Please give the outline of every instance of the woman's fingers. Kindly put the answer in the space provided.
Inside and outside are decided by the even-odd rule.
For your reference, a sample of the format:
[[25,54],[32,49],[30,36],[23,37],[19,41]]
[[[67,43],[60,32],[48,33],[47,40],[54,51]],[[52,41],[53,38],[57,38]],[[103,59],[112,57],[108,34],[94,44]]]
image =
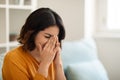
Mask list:
[[45,49],[43,50],[47,49],[51,41],[51,37],[45,45],[43,49]]
[[43,60],[44,61],[48,63],[51,63],[51,60],[52,62],[58,50],[58,49],[57,45],[56,47],[57,39],[56,37],[51,37],[44,47],[41,53],[43,54],[41,56]]
[[56,40],[56,39],[53,35],[53,38],[52,36],[46,44],[44,48],[45,49],[49,50],[53,50],[55,48]]
[[49,47],[52,51],[55,47],[56,43],[56,38],[55,35],[51,41],[51,43]]

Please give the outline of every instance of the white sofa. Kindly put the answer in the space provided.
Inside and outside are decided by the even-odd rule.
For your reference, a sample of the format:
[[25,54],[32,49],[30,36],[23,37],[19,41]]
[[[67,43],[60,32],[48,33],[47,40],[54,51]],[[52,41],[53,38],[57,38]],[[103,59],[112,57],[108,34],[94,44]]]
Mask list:
[[[93,39],[83,39],[79,41],[72,41],[66,42],[68,41],[63,42],[62,47],[62,57],[64,68],[65,74],[67,78],[67,80],[109,80],[107,74],[107,73],[101,62],[98,57],[97,52],[96,44],[95,43]],[[3,60],[4,54],[0,54],[0,69],[1,69]],[[0,72],[0,80],[2,80],[1,74],[1,70]]]

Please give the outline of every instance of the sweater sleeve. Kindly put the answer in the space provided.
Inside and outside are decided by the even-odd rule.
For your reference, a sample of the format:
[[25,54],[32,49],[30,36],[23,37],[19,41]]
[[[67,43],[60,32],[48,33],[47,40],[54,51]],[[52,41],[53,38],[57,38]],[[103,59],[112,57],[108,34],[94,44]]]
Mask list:
[[17,64],[13,62],[14,58],[11,62],[11,59],[5,57],[3,65],[2,72],[3,80],[42,80],[46,80],[45,77],[38,73],[36,73],[34,77],[33,78],[34,79],[31,79],[31,78],[28,74],[27,71],[18,64],[17,66]]
[[46,80],[46,78],[45,77],[38,73],[37,72],[33,80]]

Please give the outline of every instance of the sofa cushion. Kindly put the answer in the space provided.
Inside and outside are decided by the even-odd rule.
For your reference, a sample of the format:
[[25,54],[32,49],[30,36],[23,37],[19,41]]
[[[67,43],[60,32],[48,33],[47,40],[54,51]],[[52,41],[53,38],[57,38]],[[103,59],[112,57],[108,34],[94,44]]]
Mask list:
[[66,75],[68,79],[69,80],[108,80],[108,78],[105,70],[103,66],[100,62],[101,61],[96,60],[95,61],[83,62],[76,64],[72,64],[68,65],[68,67],[66,71]]
[[63,42],[62,47],[62,55],[61,53],[64,67],[65,70],[67,66],[68,65],[72,63],[77,63],[87,61],[91,61],[97,59],[97,52],[96,45],[94,40],[90,38],[89,39],[88,38],[84,39],[77,41],[67,41]]

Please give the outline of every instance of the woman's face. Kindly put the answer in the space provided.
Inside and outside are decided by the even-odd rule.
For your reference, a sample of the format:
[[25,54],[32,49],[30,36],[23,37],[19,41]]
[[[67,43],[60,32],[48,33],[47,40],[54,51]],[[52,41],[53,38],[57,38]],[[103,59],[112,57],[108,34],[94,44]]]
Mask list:
[[39,34],[36,35],[35,42],[36,47],[40,44],[42,48],[43,48],[46,43],[50,38],[50,37],[57,36],[57,38],[59,33],[59,29],[56,25],[54,26],[50,26],[44,30],[37,33]]

